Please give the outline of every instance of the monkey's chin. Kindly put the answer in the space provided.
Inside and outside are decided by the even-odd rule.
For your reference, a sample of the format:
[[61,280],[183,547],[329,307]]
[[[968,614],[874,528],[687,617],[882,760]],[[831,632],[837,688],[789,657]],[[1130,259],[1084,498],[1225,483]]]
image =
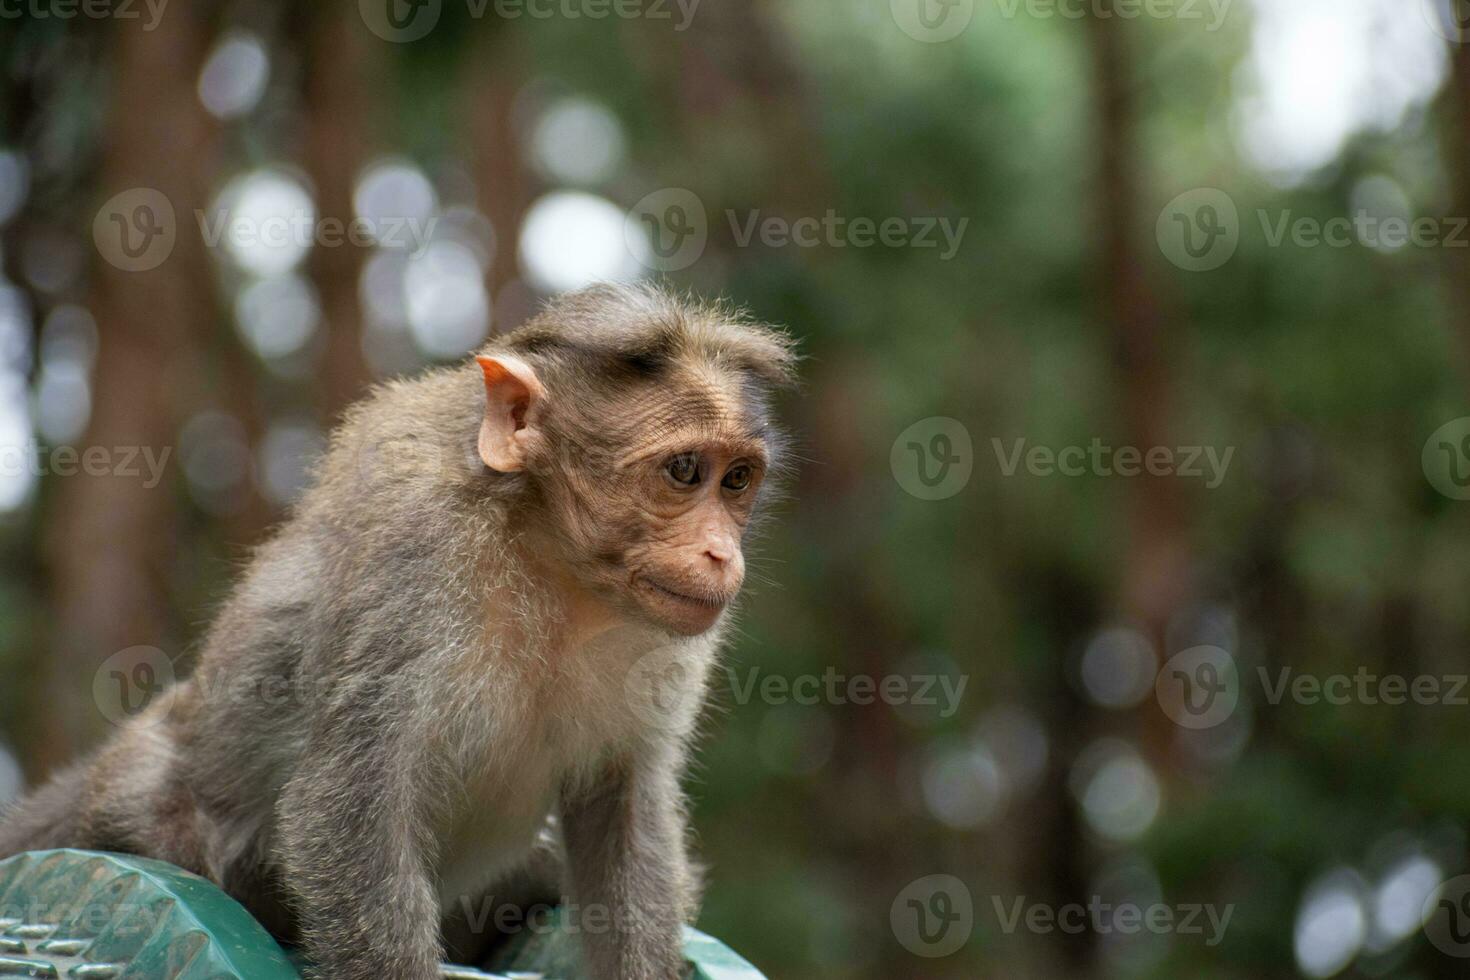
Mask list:
[[643,608],[656,623],[674,632],[687,636],[696,636],[712,628],[728,606],[729,599],[709,599],[680,592],[646,578],[640,578],[636,582]]

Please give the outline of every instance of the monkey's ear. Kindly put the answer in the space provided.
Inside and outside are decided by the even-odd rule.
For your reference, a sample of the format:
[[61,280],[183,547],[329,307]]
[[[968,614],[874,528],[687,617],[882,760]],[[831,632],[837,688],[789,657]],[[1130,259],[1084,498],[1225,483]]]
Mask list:
[[531,429],[529,423],[545,394],[544,389],[530,365],[515,357],[507,355],[475,357],[484,375],[487,399],[485,415],[478,438],[478,453],[487,466],[499,472],[512,472],[524,468]]

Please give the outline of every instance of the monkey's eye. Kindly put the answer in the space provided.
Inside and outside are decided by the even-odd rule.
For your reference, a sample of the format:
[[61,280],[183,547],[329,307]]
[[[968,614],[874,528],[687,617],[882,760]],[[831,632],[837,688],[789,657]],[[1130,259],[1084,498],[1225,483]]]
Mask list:
[[699,481],[698,455],[691,453],[684,453],[675,456],[666,464],[665,471],[670,480],[675,484],[681,486],[695,486]]
[[729,468],[722,481],[723,487],[734,492],[742,492],[748,488],[752,479],[752,470],[749,464],[739,463]]

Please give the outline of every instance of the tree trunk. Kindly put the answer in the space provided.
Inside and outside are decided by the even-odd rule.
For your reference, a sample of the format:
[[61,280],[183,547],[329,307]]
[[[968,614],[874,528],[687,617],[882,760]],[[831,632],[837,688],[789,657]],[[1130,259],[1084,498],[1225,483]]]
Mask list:
[[476,41],[475,49],[463,70],[460,103],[469,120],[468,145],[477,191],[477,206],[490,222],[494,236],[494,252],[486,277],[486,289],[492,304],[492,334],[512,330],[535,311],[530,293],[523,290],[518,299],[503,291],[519,279],[518,238],[520,227],[536,191],[536,182],[525,166],[523,148],[514,113],[516,97],[527,78],[522,50],[525,41],[520,31],[486,30]]
[[99,326],[100,352],[95,373],[92,416],[82,444],[112,449],[117,460],[128,446],[170,451],[166,478],[151,489],[138,477],[76,475],[60,478],[45,551],[55,625],[55,644],[44,665],[44,703],[37,705],[35,763],[41,773],[55,767],[96,738],[105,726],[102,714],[92,706],[92,677],[110,654],[135,645],[159,646],[172,656],[177,636],[165,601],[176,544],[176,437],[191,396],[202,384],[195,337],[212,315],[201,239],[194,223],[195,208],[203,210],[216,134],[194,92],[206,40],[190,9],[178,9],[148,32],[124,25],[115,29],[115,96],[103,152],[100,199],[130,188],[149,187],[168,197],[175,214],[176,240],[172,251],[159,267],[130,272],[98,259],[92,306]]
[[[1449,140],[1451,147],[1448,167],[1452,176],[1453,215],[1470,217],[1470,41],[1454,46],[1452,59],[1451,102],[1453,119]],[[1451,271],[1452,305],[1457,321],[1454,325],[1461,343],[1461,367],[1465,377],[1470,381],[1470,249],[1447,249]]]
[[[1138,162],[1133,158],[1135,118],[1131,70],[1124,35],[1131,25],[1115,16],[1093,16],[1088,24],[1094,63],[1099,164],[1095,182],[1100,316],[1110,341],[1126,442],[1147,452],[1150,447],[1172,445],[1168,422],[1171,405],[1168,352],[1160,309],[1144,271],[1148,264],[1139,242]],[[1130,482],[1129,542],[1120,597],[1123,611],[1143,625],[1162,654],[1165,625],[1187,597],[1189,565],[1183,502],[1176,477],[1145,474]]]
[[[335,220],[346,229],[354,218],[353,197],[355,182],[377,141],[373,123],[375,106],[382,106],[381,83],[385,70],[383,44],[364,30],[354,6],[335,3],[307,12],[306,77],[307,136],[306,167],[315,184],[319,221]],[[318,243],[311,252],[310,269],[321,299],[326,342],[319,372],[321,422],[332,426],[344,408],[362,395],[371,376],[363,349],[363,317],[358,290],[365,249],[346,239],[327,248]]]

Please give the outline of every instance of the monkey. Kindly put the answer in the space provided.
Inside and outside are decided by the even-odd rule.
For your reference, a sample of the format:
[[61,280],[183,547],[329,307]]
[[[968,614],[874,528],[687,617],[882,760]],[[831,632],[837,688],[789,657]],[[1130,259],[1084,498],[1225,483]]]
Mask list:
[[166,860],[218,883],[284,941],[299,943],[319,980],[425,980],[437,976],[449,919],[469,901],[551,873],[565,903],[588,911],[581,941],[586,974],[599,980],[669,980],[683,975],[682,927],[696,915],[700,877],[691,858],[682,782],[710,674],[745,576],[744,546],[790,454],[772,405],[796,381],[797,349],[789,334],[724,304],[699,302],[651,284],[600,284],[555,299],[520,328],[492,339],[474,358],[383,384],[344,414],[297,505],[251,558],[202,640],[194,670],[96,751],[17,804],[0,823],[0,855],[61,846],[124,852]]

